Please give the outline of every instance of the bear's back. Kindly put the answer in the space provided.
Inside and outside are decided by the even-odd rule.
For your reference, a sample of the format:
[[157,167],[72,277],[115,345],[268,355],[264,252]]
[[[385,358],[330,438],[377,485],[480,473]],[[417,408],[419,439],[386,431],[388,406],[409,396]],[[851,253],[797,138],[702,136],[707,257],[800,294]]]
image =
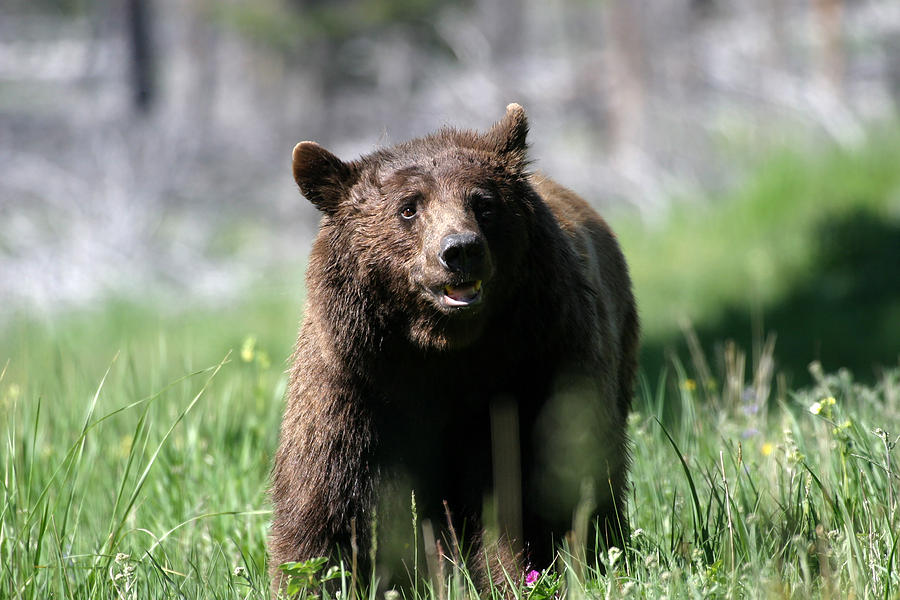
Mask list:
[[607,318],[611,334],[618,339],[624,333],[622,325],[628,312],[633,310],[634,302],[626,263],[615,235],[602,217],[581,197],[541,173],[531,174],[531,184],[551,212],[580,260],[582,273],[587,283],[596,294]]

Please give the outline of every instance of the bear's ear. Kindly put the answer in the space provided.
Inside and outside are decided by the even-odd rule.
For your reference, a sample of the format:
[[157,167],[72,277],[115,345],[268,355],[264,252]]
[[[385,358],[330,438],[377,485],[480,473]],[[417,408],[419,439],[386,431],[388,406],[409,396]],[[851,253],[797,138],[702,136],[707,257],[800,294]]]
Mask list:
[[526,140],[528,129],[527,119],[523,107],[516,103],[512,103],[506,106],[506,115],[488,131],[488,138],[493,148],[500,154],[507,157],[514,163],[524,163],[527,146]]
[[351,167],[315,142],[304,141],[299,143],[293,148],[292,159],[293,174],[302,194],[319,209],[326,213],[333,213],[337,208],[342,196],[346,189],[350,187],[352,171]]

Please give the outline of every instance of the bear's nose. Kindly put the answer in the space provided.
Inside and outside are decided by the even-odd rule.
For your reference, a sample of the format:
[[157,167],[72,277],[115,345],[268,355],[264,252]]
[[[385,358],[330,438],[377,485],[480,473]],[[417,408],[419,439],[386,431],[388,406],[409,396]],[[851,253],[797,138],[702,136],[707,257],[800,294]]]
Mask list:
[[485,254],[485,245],[481,236],[473,232],[447,235],[442,239],[439,257],[440,263],[447,269],[453,272],[465,274],[478,274],[484,266]]

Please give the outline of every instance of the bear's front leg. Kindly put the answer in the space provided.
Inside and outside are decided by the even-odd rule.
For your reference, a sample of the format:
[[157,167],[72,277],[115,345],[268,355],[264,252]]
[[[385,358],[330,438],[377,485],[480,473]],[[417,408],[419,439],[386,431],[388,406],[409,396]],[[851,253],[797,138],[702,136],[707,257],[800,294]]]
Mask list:
[[291,561],[301,561],[321,556],[337,559],[339,554],[348,568],[351,564],[353,547],[358,549],[359,573],[366,574],[371,513],[377,474],[372,458],[373,434],[370,420],[361,402],[347,391],[335,392],[328,386],[312,386],[294,374],[282,427],[280,443],[273,470],[271,496],[275,508],[269,542],[269,564],[275,590],[283,585],[279,565]]

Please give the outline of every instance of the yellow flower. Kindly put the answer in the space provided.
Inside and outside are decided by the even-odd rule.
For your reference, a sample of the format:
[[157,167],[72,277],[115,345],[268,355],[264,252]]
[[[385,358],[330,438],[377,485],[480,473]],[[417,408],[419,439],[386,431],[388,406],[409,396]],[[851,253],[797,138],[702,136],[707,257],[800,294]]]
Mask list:
[[832,429],[832,435],[838,435],[845,434],[846,430],[850,429],[852,425],[852,421],[846,418],[842,423],[838,424],[835,428]]
[[770,442],[766,442],[762,445],[761,449],[761,453],[765,456],[767,456],[771,455],[774,449],[774,445]]
[[21,392],[21,389],[18,384],[12,383],[7,388],[5,393],[0,395],[0,408],[6,410],[9,405],[16,402]]
[[687,391],[693,391],[697,389],[697,385],[695,380],[689,378],[684,381],[682,385],[683,389]]
[[256,340],[253,336],[248,336],[243,342],[240,355],[243,362],[249,363],[253,361],[255,352]]
[[820,403],[824,406],[835,405],[836,401],[834,397],[830,396],[825,398]]

